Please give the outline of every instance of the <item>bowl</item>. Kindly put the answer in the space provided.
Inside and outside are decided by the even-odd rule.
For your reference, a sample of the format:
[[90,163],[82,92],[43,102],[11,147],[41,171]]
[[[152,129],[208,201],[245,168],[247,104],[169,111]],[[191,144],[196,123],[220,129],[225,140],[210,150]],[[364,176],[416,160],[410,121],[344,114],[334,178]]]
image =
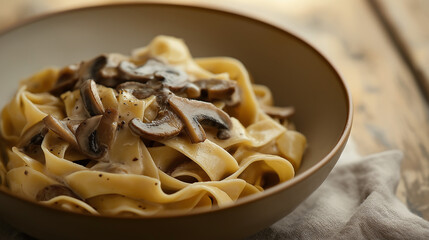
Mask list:
[[292,211],[312,193],[326,178],[338,159],[350,134],[352,119],[352,107],[350,94],[343,80],[328,60],[308,43],[286,30],[268,23],[232,12],[186,5],[142,3],[117,4],[76,9],[57,13],[31,20],[0,33],[0,102],[2,106],[12,97],[18,86],[18,81],[29,76],[47,66],[63,66],[107,52],[129,53],[131,49],[146,45],[154,36],[162,34],[183,38],[188,45],[194,57],[213,56],[231,56],[242,61],[256,82],[267,85],[272,91],[277,105],[293,105],[297,111],[293,119],[297,127],[308,139],[308,146],[302,165],[295,178],[275,186],[262,193],[249,196],[240,200],[234,205],[210,211],[201,211],[190,214],[175,214],[159,217],[135,218],[90,216],[53,209],[0,191],[0,216],[7,222],[18,229],[34,237],[44,239],[138,239],[142,238],[235,239],[249,236],[272,224]]

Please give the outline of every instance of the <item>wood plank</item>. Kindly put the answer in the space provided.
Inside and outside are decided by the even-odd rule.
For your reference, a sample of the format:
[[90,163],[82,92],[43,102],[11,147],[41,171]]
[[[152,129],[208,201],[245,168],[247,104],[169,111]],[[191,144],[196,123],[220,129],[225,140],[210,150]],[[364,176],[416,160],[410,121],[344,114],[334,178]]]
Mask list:
[[429,30],[428,26],[429,20],[429,1],[425,0],[397,0],[393,1],[385,0],[371,0],[371,2],[377,10],[380,16],[385,23],[393,38],[400,49],[411,68],[429,100]]
[[337,67],[351,87],[355,108],[355,119],[352,134],[360,153],[367,154],[395,148],[403,150],[405,155],[401,172],[401,180],[397,193],[398,197],[407,204],[412,211],[429,220],[429,154],[426,146],[429,146],[429,130],[428,107],[412,74],[373,11],[369,3],[361,0],[339,1],[332,0],[322,1],[312,0],[304,1],[285,1],[284,7],[273,9],[277,14],[278,20],[289,23],[289,27],[303,35],[329,57]]

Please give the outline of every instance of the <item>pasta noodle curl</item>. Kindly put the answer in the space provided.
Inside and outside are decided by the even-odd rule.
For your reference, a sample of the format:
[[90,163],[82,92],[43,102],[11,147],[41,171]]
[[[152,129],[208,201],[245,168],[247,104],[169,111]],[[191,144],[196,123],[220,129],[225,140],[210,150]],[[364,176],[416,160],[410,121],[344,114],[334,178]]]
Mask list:
[[0,126],[4,159],[0,163],[0,186],[17,195],[50,206],[80,213],[122,216],[151,216],[173,211],[189,212],[194,209],[228,206],[241,198],[256,193],[292,178],[299,167],[306,145],[306,137],[291,128],[287,118],[292,109],[274,107],[271,92],[267,87],[251,83],[248,73],[242,63],[233,58],[221,57],[193,59],[188,48],[182,40],[166,36],[158,36],[146,47],[134,50],[130,56],[111,54],[60,69],[48,68],[22,82],[14,98],[3,108]]

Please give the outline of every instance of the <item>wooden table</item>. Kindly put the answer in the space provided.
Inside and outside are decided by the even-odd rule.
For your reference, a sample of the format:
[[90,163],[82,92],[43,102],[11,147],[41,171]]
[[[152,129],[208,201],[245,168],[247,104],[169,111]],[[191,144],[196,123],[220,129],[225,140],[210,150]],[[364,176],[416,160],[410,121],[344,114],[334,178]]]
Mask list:
[[[401,149],[405,155],[401,170],[401,180],[397,190],[397,195],[409,208],[413,212],[429,221],[429,116],[428,111],[429,89],[429,21],[429,0],[322,0],[235,0],[222,7],[239,10],[247,14],[261,16],[268,20],[282,25],[306,39],[323,52],[334,64],[341,73],[351,89],[355,107],[355,118],[351,137],[355,143],[360,154],[365,155],[391,149]],[[55,0],[22,0],[10,1],[0,0],[0,29],[24,18],[42,13],[79,6],[80,4],[115,2],[110,0],[63,1]],[[195,0],[181,0],[176,2],[194,3],[218,6],[223,1]]]

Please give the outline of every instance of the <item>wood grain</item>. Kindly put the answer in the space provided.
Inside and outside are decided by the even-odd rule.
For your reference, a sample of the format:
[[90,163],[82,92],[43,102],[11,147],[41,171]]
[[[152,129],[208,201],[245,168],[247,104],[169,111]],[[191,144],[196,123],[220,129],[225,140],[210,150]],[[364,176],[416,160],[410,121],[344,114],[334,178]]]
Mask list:
[[425,0],[397,0],[393,1],[383,0],[370,0],[380,15],[381,19],[385,22],[386,26],[390,33],[392,38],[396,43],[404,58],[408,63],[410,68],[414,72],[416,79],[422,87],[422,89],[425,93],[428,101],[429,99],[429,26],[429,1]]
[[318,1],[289,1],[281,11],[285,20],[297,24],[292,27],[325,53],[339,69],[351,88],[355,106],[355,119],[351,137],[355,140],[359,153],[367,154],[390,149],[402,149],[405,155],[401,171],[401,180],[397,194],[406,203],[412,211],[429,220],[429,152],[425,146],[429,146],[429,123],[427,105],[416,82],[412,73],[391,40],[368,2],[359,0],[341,1],[330,0],[326,1]]

